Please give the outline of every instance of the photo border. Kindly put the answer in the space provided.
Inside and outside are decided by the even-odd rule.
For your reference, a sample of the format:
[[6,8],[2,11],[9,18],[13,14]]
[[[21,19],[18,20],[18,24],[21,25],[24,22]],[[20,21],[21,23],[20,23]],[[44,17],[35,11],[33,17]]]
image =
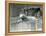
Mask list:
[[[26,2],[14,1],[5,1],[5,34],[9,35],[7,34],[16,35],[28,34],[33,34],[44,33],[45,31],[45,3],[41,2]],[[10,12],[9,7],[9,3],[21,4],[29,4],[39,6],[39,5],[43,7],[43,13],[42,24],[42,32],[38,31],[39,32],[35,31],[31,32],[30,31],[24,32],[10,32],[10,26],[9,28],[10,24],[9,26],[10,20],[10,15],[9,10]]]

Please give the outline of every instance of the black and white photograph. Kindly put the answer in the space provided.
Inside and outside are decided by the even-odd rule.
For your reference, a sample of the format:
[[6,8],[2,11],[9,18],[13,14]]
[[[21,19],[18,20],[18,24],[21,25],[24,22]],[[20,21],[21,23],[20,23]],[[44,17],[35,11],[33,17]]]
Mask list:
[[42,31],[42,15],[43,15],[42,11],[42,7],[34,5],[28,4],[18,4],[10,3],[9,5],[10,9],[9,7],[10,12],[9,10],[10,16],[10,32],[18,32],[31,31]]

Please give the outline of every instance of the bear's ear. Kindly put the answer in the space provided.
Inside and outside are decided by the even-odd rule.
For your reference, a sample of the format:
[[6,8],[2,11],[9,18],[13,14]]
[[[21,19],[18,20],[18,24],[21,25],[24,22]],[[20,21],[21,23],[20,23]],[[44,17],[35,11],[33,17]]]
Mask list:
[[37,10],[40,10],[40,8],[37,8]]

